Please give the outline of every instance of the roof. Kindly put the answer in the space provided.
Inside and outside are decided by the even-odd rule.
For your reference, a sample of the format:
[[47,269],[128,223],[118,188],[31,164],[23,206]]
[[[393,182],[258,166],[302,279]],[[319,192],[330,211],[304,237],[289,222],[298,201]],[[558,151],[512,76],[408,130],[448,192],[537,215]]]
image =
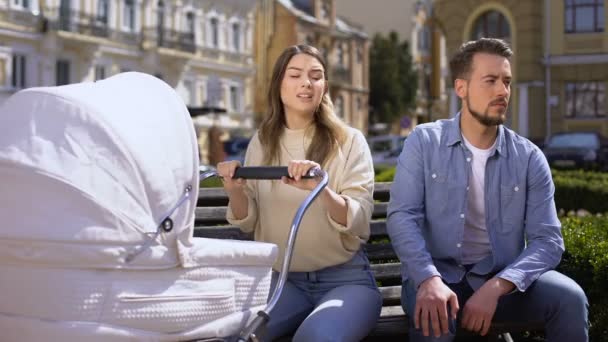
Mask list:
[[[298,18],[306,22],[316,25],[323,25],[315,16],[311,4],[311,0],[277,0],[277,2],[283,6]],[[359,27],[362,25],[356,25],[344,18],[336,17],[335,29],[339,32],[346,34],[357,36],[361,38],[368,39],[368,35]]]

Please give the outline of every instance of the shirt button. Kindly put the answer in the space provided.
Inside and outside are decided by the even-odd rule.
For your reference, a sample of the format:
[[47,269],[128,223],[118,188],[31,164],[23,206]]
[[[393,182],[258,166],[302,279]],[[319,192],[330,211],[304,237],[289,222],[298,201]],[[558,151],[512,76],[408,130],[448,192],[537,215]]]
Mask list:
[[469,158],[468,156],[466,159],[467,162],[470,162],[471,160],[470,156]]
[[514,189],[514,191],[517,191],[515,192],[519,191],[519,187],[517,186],[515,186]]
[[434,178],[436,178],[437,177],[435,173],[433,173],[431,177]]
[[465,215],[464,214],[460,214],[460,218],[465,218]]
[[462,244],[461,246],[461,243],[459,243],[455,246],[457,246],[457,248],[461,248]]
[[467,185],[466,190],[469,191],[470,187],[468,186]]

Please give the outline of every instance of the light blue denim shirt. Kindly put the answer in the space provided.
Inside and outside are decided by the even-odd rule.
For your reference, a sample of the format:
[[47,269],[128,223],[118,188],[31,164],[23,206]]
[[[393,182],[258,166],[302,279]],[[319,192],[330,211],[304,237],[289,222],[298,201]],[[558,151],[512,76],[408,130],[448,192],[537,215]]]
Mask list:
[[452,119],[439,121],[418,126],[408,137],[398,161],[397,171],[391,188],[387,222],[389,236],[402,265],[402,280],[412,279],[416,287],[427,278],[438,274],[448,283],[460,282],[466,274],[469,284],[475,289],[479,288],[488,277],[495,274],[515,284],[520,291],[525,291],[542,273],[557,266],[564,250],[560,221],[557,216],[554,200],[554,186],[549,166],[542,152],[528,140],[501,125],[498,130],[496,148],[487,161],[485,173],[485,207],[486,225],[493,253],[479,262],[467,273],[462,263],[462,244],[467,201],[468,182],[470,178],[472,154],[465,146],[462,140],[459,115]]

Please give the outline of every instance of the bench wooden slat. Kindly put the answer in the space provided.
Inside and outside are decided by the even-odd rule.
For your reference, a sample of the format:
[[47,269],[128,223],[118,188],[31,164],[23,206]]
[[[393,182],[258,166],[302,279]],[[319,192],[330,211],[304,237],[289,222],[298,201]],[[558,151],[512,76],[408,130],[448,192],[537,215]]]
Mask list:
[[[235,232],[240,230],[238,226],[231,225],[226,221],[224,221],[214,225],[206,225],[205,220],[197,220],[199,224],[194,227],[194,234],[196,237],[217,238],[226,238],[230,239],[237,234]],[[372,220],[370,226],[372,239],[385,238],[387,237],[386,226],[386,222],[381,220]],[[246,237],[239,237],[238,240],[244,240],[249,239]]]
[[395,262],[395,263],[372,264],[371,269],[377,281],[387,281],[385,280],[400,281],[401,277],[400,270],[400,264]]
[[[225,216],[226,216],[227,206],[198,206],[195,210],[195,221],[197,222],[206,224],[206,225],[226,222]],[[382,217],[386,217],[387,207],[387,203],[377,203],[374,205],[373,218]]]
[[392,246],[389,242],[381,243],[377,244],[371,243],[364,245],[365,250],[369,259],[371,262],[378,261],[392,261],[396,262],[398,259],[396,256]]
[[[223,188],[215,187],[213,188],[200,188],[199,191],[198,200],[199,206],[226,206],[228,201],[228,197]],[[382,182],[378,183],[375,183],[373,196],[375,200],[379,201],[388,202],[389,198],[390,187],[391,183],[389,182]]]

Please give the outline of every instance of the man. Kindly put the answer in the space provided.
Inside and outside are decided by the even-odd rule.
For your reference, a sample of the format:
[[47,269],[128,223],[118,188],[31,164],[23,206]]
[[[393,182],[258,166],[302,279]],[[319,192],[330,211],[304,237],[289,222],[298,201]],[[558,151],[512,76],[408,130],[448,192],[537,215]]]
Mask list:
[[463,328],[485,336],[493,320],[545,322],[547,341],[588,341],[587,299],[582,289],[573,280],[553,270],[560,261],[564,246],[554,202],[554,187],[548,163],[540,150],[529,141],[503,126],[507,113],[512,77],[510,63],[512,52],[506,42],[496,39],[483,38],[463,44],[450,62],[455,91],[462,101],[461,112],[451,119],[418,126],[407,139],[399,159],[395,179],[391,189],[387,227],[393,245],[402,263],[402,305],[410,318],[410,341],[453,341],[458,320]]

